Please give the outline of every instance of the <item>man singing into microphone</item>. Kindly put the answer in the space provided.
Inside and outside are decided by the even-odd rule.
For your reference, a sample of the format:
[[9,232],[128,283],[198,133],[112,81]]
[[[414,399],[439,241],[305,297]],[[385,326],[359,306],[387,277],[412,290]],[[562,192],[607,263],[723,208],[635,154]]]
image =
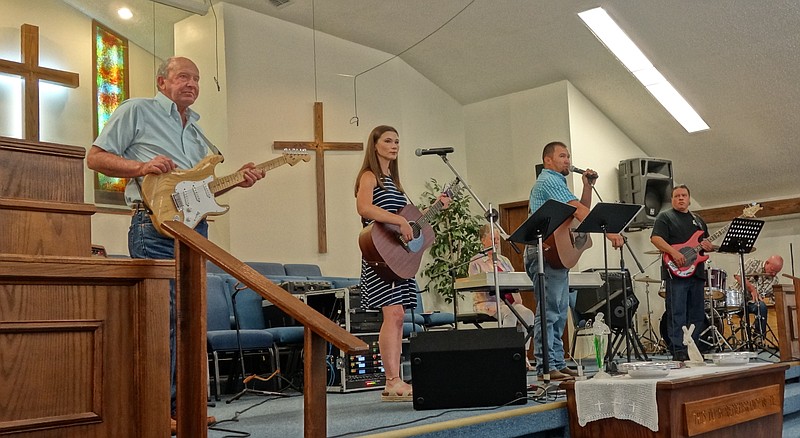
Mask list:
[[[571,378],[578,373],[566,366],[562,337],[566,325],[569,302],[569,294],[568,269],[553,268],[545,259],[544,264],[546,305],[544,310],[537,302],[534,336],[536,347],[535,352],[537,373],[541,376],[544,372],[542,358],[542,345],[541,326],[543,313],[547,327],[547,338],[545,346],[548,352],[550,380],[562,380]],[[530,193],[529,214],[533,213],[547,201],[553,199],[576,207],[573,217],[581,222],[588,215],[592,197],[592,183],[598,178],[597,173],[589,169],[582,172],[583,187],[580,200],[570,192],[566,180],[571,171],[570,153],[564,143],[552,142],[543,147],[542,158],[544,167]],[[535,285],[538,269],[538,257],[535,245],[527,246],[524,255],[526,270]],[[607,234],[615,249],[623,245],[623,237],[617,234]]]

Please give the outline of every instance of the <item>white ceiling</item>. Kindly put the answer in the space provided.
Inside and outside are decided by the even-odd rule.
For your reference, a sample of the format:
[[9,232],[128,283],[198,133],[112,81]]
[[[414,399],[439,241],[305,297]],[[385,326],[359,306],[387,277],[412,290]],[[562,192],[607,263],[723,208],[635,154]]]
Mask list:
[[[795,178],[800,162],[797,145],[800,134],[800,85],[800,1],[660,0],[475,0],[466,10],[435,34],[403,55],[402,59],[463,104],[471,103],[564,80],[571,82],[650,156],[673,160],[676,183],[687,183],[693,190],[693,197],[705,207],[799,196]],[[313,15],[316,30],[393,54],[401,52],[429,34],[469,4],[469,0],[295,0],[279,9],[266,0],[227,0],[233,4],[311,28]],[[601,5],[623,27],[655,65],[698,111],[712,129],[689,135],[674,121],[583,25],[576,13]],[[63,0],[94,16],[106,14],[122,3],[143,4],[150,12],[148,22],[126,33],[131,40],[144,39],[143,47],[153,47],[153,21],[160,32],[164,29],[159,20],[170,21],[186,15],[146,0]],[[156,48],[158,55],[171,49]],[[202,4],[204,0],[181,0]]]

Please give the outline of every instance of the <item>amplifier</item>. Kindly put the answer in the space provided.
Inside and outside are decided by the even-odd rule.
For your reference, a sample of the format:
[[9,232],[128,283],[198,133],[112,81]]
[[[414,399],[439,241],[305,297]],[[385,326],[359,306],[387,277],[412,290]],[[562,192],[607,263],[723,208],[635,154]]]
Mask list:
[[297,294],[320,290],[327,290],[332,288],[332,284],[330,281],[314,280],[309,280],[305,281],[284,281],[278,285],[290,293]]
[[326,391],[344,393],[349,392],[385,388],[385,376],[378,344],[378,334],[377,333],[355,335],[368,344],[370,350],[364,355],[346,355],[334,347],[331,354],[328,358],[328,377],[329,385]]

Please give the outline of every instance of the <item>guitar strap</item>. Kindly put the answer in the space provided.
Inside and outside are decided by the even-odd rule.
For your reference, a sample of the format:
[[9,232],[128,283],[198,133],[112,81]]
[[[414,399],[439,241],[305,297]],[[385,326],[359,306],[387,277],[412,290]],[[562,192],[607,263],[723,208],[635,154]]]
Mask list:
[[[195,130],[197,133],[205,143],[208,148],[215,154],[222,156],[221,152],[202,132],[199,128],[195,126]],[[136,184],[141,197],[142,190],[141,185],[139,179],[143,177],[135,177],[134,180]],[[141,204],[149,215],[153,214],[152,210],[148,206],[141,202]]]

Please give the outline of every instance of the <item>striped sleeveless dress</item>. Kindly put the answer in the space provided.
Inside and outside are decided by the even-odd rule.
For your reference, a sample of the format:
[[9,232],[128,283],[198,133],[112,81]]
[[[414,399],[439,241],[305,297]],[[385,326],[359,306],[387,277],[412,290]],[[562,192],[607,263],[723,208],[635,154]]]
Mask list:
[[[361,286],[361,306],[367,309],[379,309],[386,306],[399,304],[407,308],[417,308],[417,284],[414,278],[392,282],[386,281],[379,277],[372,267],[368,266],[366,262],[362,257],[360,282]],[[398,190],[391,178],[383,175],[382,180],[385,187],[376,186],[373,190],[373,204],[392,213],[396,213],[408,203],[404,194]],[[362,219],[362,225],[366,226],[370,221]]]

